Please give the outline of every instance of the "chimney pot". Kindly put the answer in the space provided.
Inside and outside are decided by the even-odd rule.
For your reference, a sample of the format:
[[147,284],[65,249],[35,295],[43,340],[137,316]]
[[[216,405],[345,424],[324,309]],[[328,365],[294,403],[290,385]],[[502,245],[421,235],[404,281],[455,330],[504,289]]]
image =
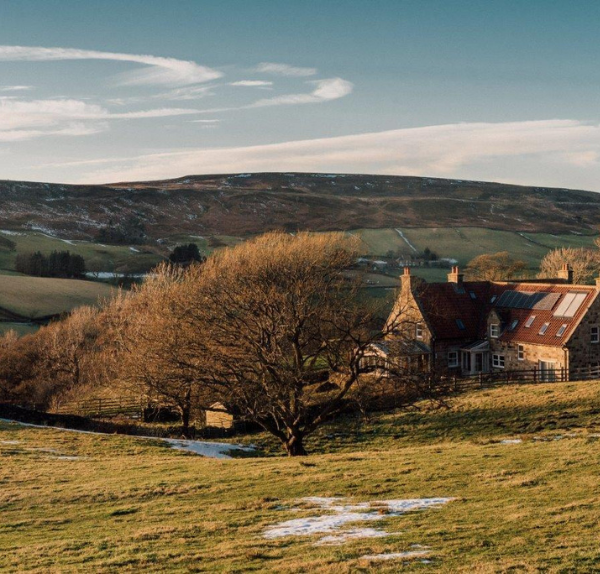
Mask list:
[[573,283],[573,271],[571,267],[568,263],[563,263],[561,268],[558,273],[558,278],[564,280],[566,283],[571,284]]

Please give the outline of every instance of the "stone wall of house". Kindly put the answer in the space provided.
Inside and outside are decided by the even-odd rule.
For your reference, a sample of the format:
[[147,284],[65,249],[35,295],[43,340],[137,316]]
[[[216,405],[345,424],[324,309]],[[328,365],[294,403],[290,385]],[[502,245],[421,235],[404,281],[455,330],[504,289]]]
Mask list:
[[[539,361],[551,362],[555,362],[555,369],[566,368],[565,352],[562,347],[552,347],[550,346],[511,342],[512,343],[503,342],[496,339],[490,339],[490,360],[492,360],[492,355],[497,354],[504,355],[505,364],[504,369],[513,371],[522,370],[531,370],[539,367]],[[523,346],[524,356],[524,360],[518,360],[518,345]],[[502,370],[492,368],[493,371]]]
[[[420,279],[409,275],[402,276],[402,286],[397,300],[387,322],[387,327],[395,323],[395,329],[397,332],[397,336],[406,338],[408,340],[418,340],[429,346],[431,345],[431,340],[432,336],[414,296],[413,289]],[[421,329],[421,337],[417,339],[417,324]]]
[[584,317],[570,338],[566,345],[569,351],[569,361],[571,372],[587,368],[591,365],[593,366],[600,365],[600,343],[591,343],[591,330],[592,326],[596,326],[600,327],[600,297],[598,297],[589,308]]

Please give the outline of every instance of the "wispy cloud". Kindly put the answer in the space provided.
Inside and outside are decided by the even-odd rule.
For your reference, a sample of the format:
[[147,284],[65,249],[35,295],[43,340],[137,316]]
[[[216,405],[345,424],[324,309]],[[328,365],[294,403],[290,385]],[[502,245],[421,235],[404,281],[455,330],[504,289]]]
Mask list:
[[[119,181],[174,177],[186,173],[219,173],[257,171],[287,171],[397,174],[468,178],[470,173],[481,174],[482,166],[492,175],[495,162],[499,162],[503,173],[511,173],[510,162],[514,160],[517,167],[525,161],[532,170],[542,171],[545,165],[561,166],[565,170],[571,169],[571,186],[583,181],[584,175],[597,177],[600,166],[597,160],[600,153],[600,126],[572,120],[547,120],[524,122],[451,124],[291,142],[257,146],[190,150],[160,154],[145,155],[116,162],[112,159],[106,161],[105,167],[99,169],[100,161],[94,160],[90,167],[95,166],[82,177],[83,182]],[[579,179],[572,177],[573,173],[580,173]],[[581,170],[584,163],[588,171]]]
[[119,74],[119,83],[127,85],[145,85],[149,84],[176,85],[186,85],[210,81],[223,76],[221,72],[191,61],[147,55],[143,55],[64,48],[31,47],[23,46],[5,46],[0,46],[0,61],[50,61],[73,60],[108,60],[141,64],[147,67]]
[[117,113],[113,113],[99,105],[73,99],[23,100],[17,100],[10,98],[0,98],[0,141],[21,141],[49,135],[76,136],[87,135],[106,130],[108,126],[107,122],[111,120],[128,120],[178,116],[196,114],[197,110],[182,108],[165,108]]
[[317,68],[301,67],[296,67],[286,64],[280,63],[262,62],[255,67],[254,71],[261,73],[265,73],[283,76],[296,77],[302,77],[317,75]]
[[273,82],[269,81],[253,80],[242,80],[230,83],[229,85],[233,86],[248,87],[265,87],[272,86]]
[[24,85],[11,85],[13,86],[8,86],[0,87],[0,92],[18,92],[27,91],[32,89],[32,86]]
[[304,94],[291,94],[262,99],[255,102],[247,106],[249,108],[283,105],[292,105],[318,103],[338,99],[349,95],[353,89],[353,84],[341,78],[331,78],[309,82],[317,87],[310,93]]

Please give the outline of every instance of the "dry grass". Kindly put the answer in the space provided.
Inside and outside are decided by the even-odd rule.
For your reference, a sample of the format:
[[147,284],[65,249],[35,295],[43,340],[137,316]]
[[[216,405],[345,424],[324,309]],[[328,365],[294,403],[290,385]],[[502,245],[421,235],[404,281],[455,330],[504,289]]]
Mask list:
[[[597,543],[600,495],[597,476],[599,386],[596,382],[518,387],[471,393],[457,400],[449,412],[432,411],[380,416],[358,429],[347,419],[324,431],[310,446],[319,453],[301,461],[273,456],[233,460],[211,460],[167,449],[162,443],[118,436],[101,436],[28,428],[0,423],[0,512],[0,569],[40,572],[59,571],[216,571],[337,572],[386,571],[477,572],[588,572],[600,570],[600,554]],[[311,510],[294,511],[289,505],[302,496],[347,496],[356,501],[449,495],[457,500],[440,508],[386,519],[381,525],[395,536],[350,541],[342,546],[314,546],[314,538],[285,538],[268,541],[261,536],[265,528],[280,521],[311,515]],[[362,555],[409,550],[414,543],[432,547],[431,563],[393,561],[373,564],[359,560]],[[499,439],[521,437],[522,444],[500,444]],[[58,454],[83,457],[76,460],[57,459]],[[563,440],[533,440],[555,438],[560,429]],[[266,437],[253,437],[267,446]],[[557,418],[557,413],[568,414],[570,418]]]

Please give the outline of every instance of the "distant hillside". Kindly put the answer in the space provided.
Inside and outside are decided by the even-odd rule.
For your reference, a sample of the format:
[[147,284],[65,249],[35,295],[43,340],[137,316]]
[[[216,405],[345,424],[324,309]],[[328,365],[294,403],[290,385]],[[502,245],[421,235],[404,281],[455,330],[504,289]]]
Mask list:
[[362,228],[429,227],[476,227],[527,232],[566,233],[593,233],[600,222],[600,194],[592,192],[417,177],[288,173],[261,173],[255,174],[192,176],[172,180],[101,185],[69,185],[0,181],[0,230],[37,230],[67,239],[91,239],[103,226],[117,224],[135,216],[144,222],[149,238],[153,240],[179,234],[246,236],[272,229],[347,230]]

